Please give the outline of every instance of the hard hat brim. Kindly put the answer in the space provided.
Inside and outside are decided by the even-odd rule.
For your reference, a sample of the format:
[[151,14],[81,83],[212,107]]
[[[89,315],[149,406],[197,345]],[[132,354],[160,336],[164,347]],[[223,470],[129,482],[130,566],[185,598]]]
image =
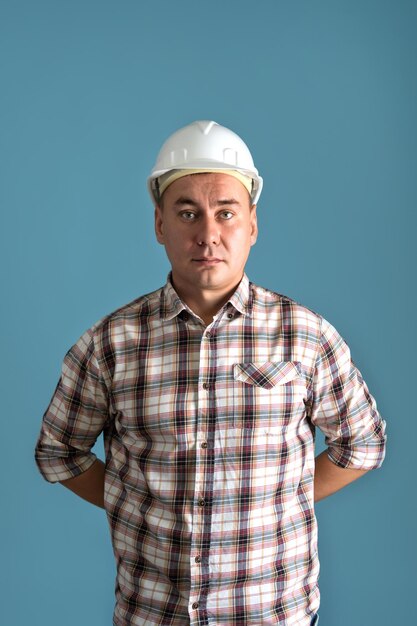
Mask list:
[[214,160],[205,159],[203,160],[194,160],[192,164],[189,163],[183,166],[180,164],[174,168],[169,168],[153,171],[151,176],[147,178],[147,186],[155,205],[159,202],[155,181],[160,177],[175,169],[184,171],[189,170],[194,173],[197,170],[209,173],[214,172],[235,170],[253,180],[253,187],[251,197],[253,204],[257,203],[263,187],[263,179],[259,175],[255,167],[249,170]]

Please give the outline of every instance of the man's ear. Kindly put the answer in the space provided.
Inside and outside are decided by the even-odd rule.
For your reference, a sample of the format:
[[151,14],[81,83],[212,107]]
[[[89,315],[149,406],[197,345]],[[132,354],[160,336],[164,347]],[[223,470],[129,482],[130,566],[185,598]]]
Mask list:
[[255,203],[254,205],[252,205],[250,209],[251,213],[251,246],[252,246],[256,243],[258,234],[257,218],[257,214],[256,210],[257,206]]
[[162,211],[160,207],[161,206],[156,206],[155,209],[155,231],[157,242],[163,245],[164,245],[163,229],[163,222]]

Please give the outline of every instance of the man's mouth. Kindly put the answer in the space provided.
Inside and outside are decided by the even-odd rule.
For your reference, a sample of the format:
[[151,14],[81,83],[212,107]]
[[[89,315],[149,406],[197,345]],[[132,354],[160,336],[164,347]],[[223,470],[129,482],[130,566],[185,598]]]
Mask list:
[[222,262],[222,259],[215,257],[199,257],[193,259],[193,262],[204,265],[214,265]]

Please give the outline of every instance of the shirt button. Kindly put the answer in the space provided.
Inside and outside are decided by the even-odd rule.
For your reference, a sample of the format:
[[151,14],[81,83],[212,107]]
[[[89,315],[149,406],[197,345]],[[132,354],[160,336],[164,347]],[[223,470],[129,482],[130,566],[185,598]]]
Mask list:
[[230,313],[227,315],[228,319],[231,319],[235,316],[231,313]]
[[208,390],[210,388],[210,384],[208,383],[203,383],[203,389]]
[[199,605],[199,603],[198,602],[194,602],[192,605],[193,610],[194,609],[198,609]]
[[197,563],[201,563],[201,556],[196,556],[195,558],[195,562]]
[[209,332],[206,333],[206,338],[210,340],[212,338],[212,334]]
[[206,502],[204,498],[199,498],[198,501],[198,505],[202,507],[205,506]]
[[206,449],[208,445],[207,442],[205,442],[205,441],[201,443],[201,448]]

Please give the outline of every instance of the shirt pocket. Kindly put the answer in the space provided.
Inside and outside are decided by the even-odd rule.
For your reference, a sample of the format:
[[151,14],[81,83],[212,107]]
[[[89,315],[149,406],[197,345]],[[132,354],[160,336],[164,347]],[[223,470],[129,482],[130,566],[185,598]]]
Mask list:
[[304,413],[305,384],[300,362],[286,361],[275,362],[270,361],[261,363],[246,362],[234,364],[233,369],[234,388],[233,399],[233,413],[234,427],[248,429],[256,432],[270,434],[279,433],[295,419],[301,417]]

